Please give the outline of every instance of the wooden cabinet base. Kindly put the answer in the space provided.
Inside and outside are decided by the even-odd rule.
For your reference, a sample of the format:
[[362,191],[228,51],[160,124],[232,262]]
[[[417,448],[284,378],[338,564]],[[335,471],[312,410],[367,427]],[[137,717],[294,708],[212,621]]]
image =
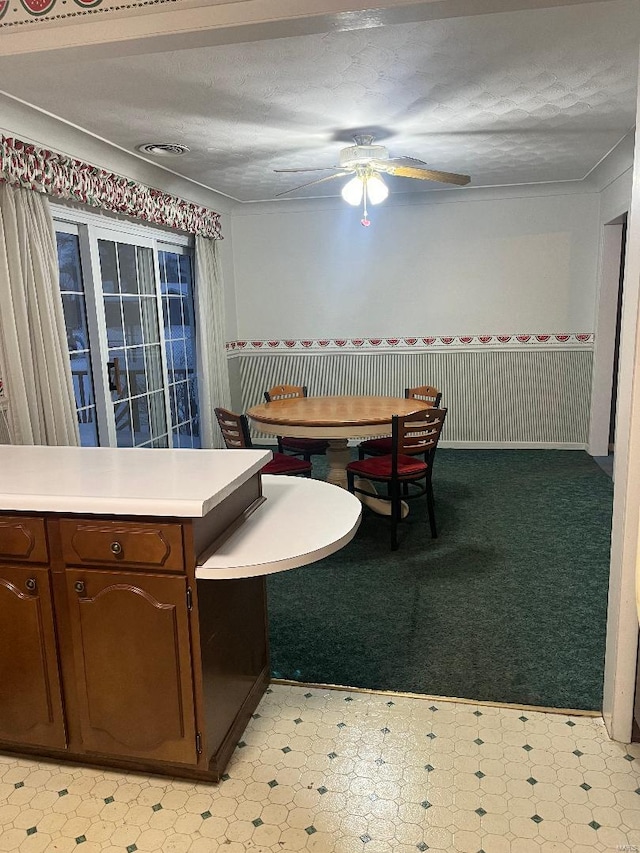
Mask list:
[[269,668],[267,667],[256,682],[246,698],[235,719],[233,724],[220,744],[216,752],[210,757],[208,778],[218,781],[223,774],[228,763],[250,719],[269,684],[270,676]]
[[[0,750],[34,757],[214,782],[219,780],[270,680],[265,579],[261,577],[208,581],[195,579],[196,557],[193,526],[189,520],[100,519],[49,515],[43,518],[0,515]],[[255,499],[254,483],[242,492],[239,507]],[[209,532],[220,522],[206,517]]]
[[202,675],[205,738],[203,745],[209,758],[209,767],[221,774],[269,681],[268,629],[266,607],[266,585],[264,577],[235,580],[197,581],[197,592]]
[[215,783],[220,780],[243,732],[269,684],[269,670],[265,669],[253,686],[227,734],[216,752],[210,757],[208,768],[154,761],[134,760],[99,756],[86,753],[74,754],[64,750],[50,749],[0,742],[0,751],[28,759],[47,759],[57,762],[79,764],[87,767],[117,769],[153,775],[167,776],[206,782]]

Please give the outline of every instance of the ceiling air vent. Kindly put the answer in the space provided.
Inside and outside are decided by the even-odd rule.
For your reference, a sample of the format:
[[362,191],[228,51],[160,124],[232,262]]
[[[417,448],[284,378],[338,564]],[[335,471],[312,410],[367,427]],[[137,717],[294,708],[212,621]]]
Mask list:
[[155,155],[168,156],[180,156],[189,152],[190,150],[187,146],[175,143],[148,143],[137,146],[137,150],[143,153]]

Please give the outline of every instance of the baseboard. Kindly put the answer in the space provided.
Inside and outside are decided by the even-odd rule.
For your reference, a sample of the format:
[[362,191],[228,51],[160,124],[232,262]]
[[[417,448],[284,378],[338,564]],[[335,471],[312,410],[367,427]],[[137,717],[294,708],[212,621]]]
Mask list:
[[472,441],[442,441],[438,444],[440,448],[485,450],[506,449],[517,450],[521,449],[544,450],[576,450],[587,451],[587,443],[571,442],[533,442],[511,441],[482,442]]

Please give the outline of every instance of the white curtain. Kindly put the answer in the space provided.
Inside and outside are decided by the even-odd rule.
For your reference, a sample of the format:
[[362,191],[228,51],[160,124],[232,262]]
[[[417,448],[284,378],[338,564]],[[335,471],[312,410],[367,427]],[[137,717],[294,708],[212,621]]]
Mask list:
[[79,445],[78,428],[59,280],[55,235],[47,198],[41,194],[0,183],[0,370],[7,398],[7,416],[11,442],[17,444],[60,445]]
[[230,408],[231,398],[225,344],[225,329],[224,288],[219,253],[218,241],[196,236],[196,299],[197,327],[199,331],[198,364],[201,434],[202,448],[223,448],[224,444],[216,423],[213,411],[215,407]]

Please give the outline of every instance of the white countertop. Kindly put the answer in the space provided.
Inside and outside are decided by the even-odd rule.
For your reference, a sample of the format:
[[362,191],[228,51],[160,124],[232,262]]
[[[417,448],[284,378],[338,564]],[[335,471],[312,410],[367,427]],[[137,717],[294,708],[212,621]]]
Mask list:
[[360,524],[362,507],[360,501],[348,491],[326,482],[299,477],[262,475],[263,491],[266,501],[209,556],[196,568],[196,579],[209,580],[252,577],[291,569],[312,563],[334,553],[351,541]]
[[202,517],[273,458],[271,452],[262,450],[219,450],[49,447],[0,445],[0,511],[20,511],[190,517]]

